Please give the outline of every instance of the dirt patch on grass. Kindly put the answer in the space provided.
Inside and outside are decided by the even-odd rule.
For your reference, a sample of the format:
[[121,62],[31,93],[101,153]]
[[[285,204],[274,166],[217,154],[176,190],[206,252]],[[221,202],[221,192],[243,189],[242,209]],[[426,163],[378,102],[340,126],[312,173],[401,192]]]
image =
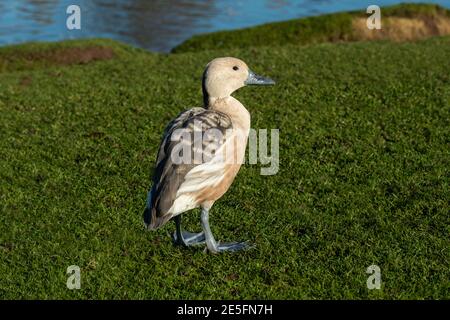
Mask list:
[[437,36],[450,35],[450,18],[438,16],[434,17],[426,16],[421,17],[410,18],[400,17],[386,17],[381,19],[381,29],[368,29],[366,23],[366,18],[356,18],[352,20],[353,34],[353,40],[381,40],[404,41],[409,41],[423,39],[432,36]]
[[25,76],[20,79],[19,84],[21,87],[25,87],[29,86],[32,82],[32,78],[29,76]]
[[86,47],[80,47],[64,48],[50,49],[39,51],[23,52],[19,51],[7,54],[7,55],[0,58],[0,62],[6,63],[6,66],[19,66],[19,69],[28,69],[34,66],[65,65],[85,64],[96,61],[109,60],[115,57],[115,53],[112,48],[100,46],[88,46]]
[[114,58],[114,53],[113,49],[107,47],[97,46],[91,46],[89,47],[85,47],[63,48],[54,50],[47,52],[43,52],[30,54],[27,58],[30,60],[43,60],[57,64],[61,65],[84,64],[94,61],[104,60],[108,60]]

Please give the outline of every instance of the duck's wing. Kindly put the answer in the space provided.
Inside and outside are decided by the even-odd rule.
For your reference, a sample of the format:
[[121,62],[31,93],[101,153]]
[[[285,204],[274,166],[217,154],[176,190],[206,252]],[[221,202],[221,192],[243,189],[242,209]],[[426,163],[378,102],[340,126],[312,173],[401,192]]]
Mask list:
[[[224,144],[227,130],[232,128],[232,123],[230,118],[223,113],[202,108],[194,108],[181,113],[166,127],[157,157],[156,166],[153,178],[153,185],[147,200],[147,207],[144,213],[144,220],[148,226],[152,229],[159,227],[169,220],[173,215],[194,208],[195,204],[189,202],[189,198],[185,201],[181,200],[182,207],[179,206],[180,201],[178,192],[186,177],[194,168],[200,165],[204,165],[203,160],[209,156],[205,152],[218,149]],[[180,155],[184,156],[183,151],[189,149],[192,161],[180,161]],[[199,185],[210,177],[204,176],[202,177],[197,177],[197,181],[189,181]],[[209,139],[204,138],[205,132],[216,132],[220,134],[207,135]],[[191,138],[180,142],[180,132],[184,137],[188,136]],[[173,204],[178,199],[176,209]]]

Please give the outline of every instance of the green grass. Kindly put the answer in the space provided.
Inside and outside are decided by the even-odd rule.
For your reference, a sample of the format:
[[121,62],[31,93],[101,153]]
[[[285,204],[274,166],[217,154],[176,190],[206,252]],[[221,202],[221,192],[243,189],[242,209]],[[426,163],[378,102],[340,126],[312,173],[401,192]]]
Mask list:
[[[450,125],[450,41],[448,37],[413,43],[374,43],[324,44],[302,47],[292,45],[165,55],[152,54],[128,48],[121,44],[100,42],[118,52],[113,59],[79,65],[52,65],[38,62],[26,71],[21,57],[0,74],[0,297],[4,299],[18,298],[69,299],[236,299],[450,299],[449,149]],[[207,255],[201,248],[185,249],[173,246],[169,235],[175,226],[171,223],[154,232],[144,232],[141,217],[162,131],[169,120],[183,109],[201,105],[201,77],[204,66],[214,57],[227,55],[241,57],[256,72],[275,78],[278,84],[273,87],[240,89],[235,95],[251,111],[253,128],[280,128],[280,171],[274,176],[260,176],[260,165],[244,165],[230,190],[211,210],[212,229],[218,240],[249,240],[257,245],[255,250],[231,254]],[[365,269],[373,263],[382,269],[382,290],[367,290]],[[66,289],[66,268],[71,265],[81,266],[82,290]],[[85,46],[85,41],[56,44],[31,45],[42,55],[60,47]],[[185,214],[185,228],[200,231],[199,211]],[[0,49],[0,57],[11,51],[32,50],[24,46]]]
[[[259,46],[276,46],[290,44],[303,45],[327,42],[358,40],[353,33],[352,26],[352,20],[356,17],[368,17],[364,10],[344,12],[271,23],[239,30],[223,31],[194,36],[174,48],[172,52],[177,53],[203,50],[220,49],[241,48]],[[403,4],[385,7],[381,8],[382,18],[393,17],[401,17],[405,18],[418,17],[425,17],[431,20],[436,17],[446,17],[450,18],[450,10],[444,8],[434,4]]]

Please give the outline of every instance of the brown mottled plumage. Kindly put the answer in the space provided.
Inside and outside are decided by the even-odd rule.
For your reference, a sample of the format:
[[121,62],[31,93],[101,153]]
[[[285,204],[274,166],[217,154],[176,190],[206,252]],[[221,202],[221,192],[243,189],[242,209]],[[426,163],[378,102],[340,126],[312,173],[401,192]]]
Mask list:
[[[160,227],[173,216],[169,211],[173,203],[176,198],[176,194],[186,175],[191,169],[199,164],[192,163],[188,164],[183,163],[179,164],[174,164],[171,157],[174,148],[178,143],[178,141],[171,141],[172,133],[178,129],[184,129],[190,132],[194,142],[194,122],[199,121],[202,125],[201,131],[203,135],[206,130],[213,128],[219,129],[225,135],[225,130],[233,127],[230,119],[227,115],[217,111],[200,108],[194,108],[181,113],[166,127],[163,140],[160,146],[156,163],[156,169],[153,178],[153,182],[152,195],[150,205],[151,210],[146,214],[151,214],[149,228],[154,229]],[[194,149],[195,142],[192,146],[192,154],[199,150]],[[222,144],[223,140],[218,143]]]

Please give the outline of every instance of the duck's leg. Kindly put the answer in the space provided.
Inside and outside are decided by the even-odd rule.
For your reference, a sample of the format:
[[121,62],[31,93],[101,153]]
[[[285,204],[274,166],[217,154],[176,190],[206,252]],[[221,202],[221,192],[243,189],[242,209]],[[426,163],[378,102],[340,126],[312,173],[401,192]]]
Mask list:
[[201,220],[206,240],[207,249],[213,253],[217,253],[223,251],[238,251],[243,249],[247,249],[253,247],[247,242],[241,242],[221,243],[216,242],[210,228],[209,223],[209,209],[202,208],[201,216]]
[[183,231],[181,228],[181,215],[179,215],[174,218],[176,226],[176,230],[173,235],[174,241],[177,244],[185,246],[189,246],[201,244],[205,243],[205,236],[203,232],[197,233],[192,233],[187,231]]

